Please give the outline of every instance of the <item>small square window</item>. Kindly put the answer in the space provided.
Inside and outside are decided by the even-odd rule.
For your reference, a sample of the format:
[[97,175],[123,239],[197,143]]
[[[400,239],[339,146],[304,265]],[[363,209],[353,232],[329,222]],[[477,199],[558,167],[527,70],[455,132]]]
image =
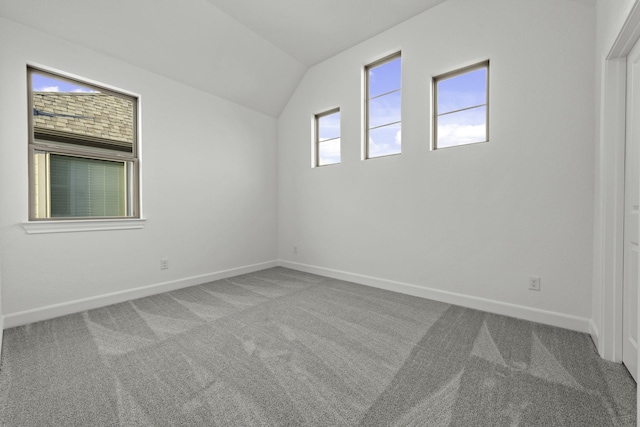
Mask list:
[[401,54],[397,53],[365,67],[366,91],[366,140],[366,158],[372,158],[397,154],[401,154]]
[[485,61],[478,64],[438,76],[433,78],[434,90],[434,149],[464,145],[488,141],[489,109],[488,111],[489,62]]
[[341,159],[340,132],[340,109],[334,109],[315,116],[315,151],[316,157],[315,166],[323,166],[340,163]]

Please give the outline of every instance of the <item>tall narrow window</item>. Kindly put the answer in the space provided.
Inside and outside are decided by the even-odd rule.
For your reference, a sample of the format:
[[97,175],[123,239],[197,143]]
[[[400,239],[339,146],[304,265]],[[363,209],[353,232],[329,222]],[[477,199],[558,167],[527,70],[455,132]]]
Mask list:
[[139,218],[137,135],[137,98],[90,84],[33,68],[28,68],[29,86],[29,119],[30,129],[29,144],[30,166],[30,220],[51,219]]
[[488,114],[489,60],[481,63],[438,76],[433,79],[434,85],[434,149],[464,145],[488,141]]
[[397,53],[365,67],[366,91],[366,157],[371,158],[401,153],[401,54]]
[[316,166],[322,166],[340,163],[341,159],[340,132],[340,110],[338,108],[316,115],[315,118],[315,146]]

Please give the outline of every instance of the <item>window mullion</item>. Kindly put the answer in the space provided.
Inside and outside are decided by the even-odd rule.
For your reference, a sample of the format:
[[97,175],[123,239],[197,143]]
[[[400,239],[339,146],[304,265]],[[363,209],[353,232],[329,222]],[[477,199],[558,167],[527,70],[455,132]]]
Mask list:
[[470,110],[483,107],[486,107],[487,105],[485,102],[484,104],[480,104],[469,107],[459,109],[445,112],[443,113],[439,113],[436,115],[440,116],[443,116],[456,113],[459,112]]
[[369,128],[369,130],[373,130],[385,127],[391,126],[396,124],[400,124],[402,122],[400,121],[394,121],[396,122],[391,122],[380,125],[373,127]]
[[375,96],[368,98],[368,100],[372,100],[383,97],[390,94],[396,93],[401,91],[401,88],[397,88],[399,89],[392,90]]

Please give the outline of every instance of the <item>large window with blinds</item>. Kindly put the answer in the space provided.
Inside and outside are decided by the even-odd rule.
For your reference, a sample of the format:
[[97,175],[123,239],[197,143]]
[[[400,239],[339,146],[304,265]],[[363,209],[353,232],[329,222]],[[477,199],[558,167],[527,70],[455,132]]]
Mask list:
[[28,67],[29,93],[29,122],[30,132],[29,143],[30,173],[30,220],[125,218],[139,218],[138,158],[137,129],[138,105],[136,97],[92,84],[39,69]]

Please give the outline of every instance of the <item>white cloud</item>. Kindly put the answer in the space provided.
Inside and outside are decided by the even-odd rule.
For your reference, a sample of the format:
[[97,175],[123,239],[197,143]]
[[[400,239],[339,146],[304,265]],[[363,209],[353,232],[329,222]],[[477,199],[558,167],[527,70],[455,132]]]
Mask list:
[[448,124],[438,126],[438,140],[437,144],[439,148],[449,147],[459,145],[463,145],[478,142],[484,142],[486,138],[486,124],[472,125]]
[[[64,88],[66,89],[61,90],[60,86],[55,86],[51,85],[53,86],[44,86],[37,88],[34,89],[34,91],[39,92],[69,92],[69,89]],[[79,87],[75,87],[71,92],[76,93],[100,93],[97,91],[86,88]]]
[[400,123],[369,130],[368,157],[376,157],[401,153],[401,130]]
[[397,154],[401,152],[400,137],[400,130],[396,135],[393,143],[377,143],[373,138],[369,137],[369,157],[377,157],[386,155]]
[[36,88],[35,91],[44,92],[58,92],[60,91],[58,86],[44,86],[46,87]]
[[319,166],[325,165],[339,163],[340,161],[340,138],[320,143],[319,148]]

